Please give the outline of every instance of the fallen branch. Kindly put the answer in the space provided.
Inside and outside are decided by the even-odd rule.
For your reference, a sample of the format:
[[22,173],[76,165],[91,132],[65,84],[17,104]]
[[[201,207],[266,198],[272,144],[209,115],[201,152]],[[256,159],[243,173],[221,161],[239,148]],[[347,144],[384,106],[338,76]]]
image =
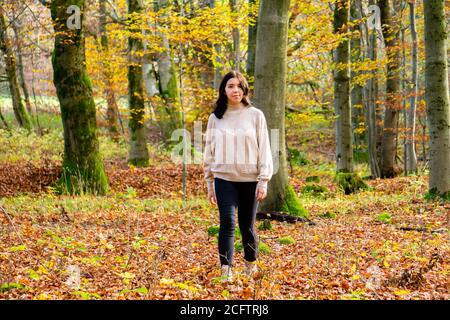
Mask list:
[[416,231],[421,232],[440,233],[444,233],[448,231],[449,230],[445,228],[433,229],[435,230],[430,230],[424,227],[416,227],[405,226],[401,227],[397,227],[397,229],[404,231]]
[[308,218],[300,217],[289,215],[285,213],[279,212],[267,212],[269,213],[261,212],[257,212],[256,217],[257,220],[264,220],[266,219],[279,221],[284,222],[293,223],[300,222],[304,223],[308,223],[308,225],[315,225],[315,223],[309,219]]

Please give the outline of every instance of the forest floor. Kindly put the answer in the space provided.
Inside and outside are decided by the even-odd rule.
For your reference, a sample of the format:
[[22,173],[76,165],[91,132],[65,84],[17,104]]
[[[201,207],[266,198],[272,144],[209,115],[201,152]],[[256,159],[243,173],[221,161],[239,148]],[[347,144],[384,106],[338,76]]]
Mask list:
[[[101,150],[105,150],[105,162],[112,192],[102,197],[83,195],[77,197],[56,195],[50,187],[60,173],[61,136],[51,132],[41,137],[31,137],[19,132],[12,135],[0,134],[0,299],[450,299],[450,203],[424,200],[427,189],[426,175],[404,177],[382,180],[367,180],[371,190],[345,196],[333,183],[333,163],[322,160],[291,168],[290,181],[315,225],[272,221],[272,230],[258,230],[260,241],[258,271],[252,279],[243,276],[243,260],[239,234],[236,235],[235,278],[231,283],[220,282],[217,250],[218,209],[207,203],[201,165],[188,165],[187,200],[182,200],[181,169],[156,150],[152,151],[152,165],[147,168],[129,168],[121,158],[126,152],[126,147],[112,148],[112,142],[101,139]],[[319,184],[328,188],[328,192],[320,194],[307,194],[302,191],[306,178],[312,175],[319,176]],[[310,158],[317,156],[311,151]]]

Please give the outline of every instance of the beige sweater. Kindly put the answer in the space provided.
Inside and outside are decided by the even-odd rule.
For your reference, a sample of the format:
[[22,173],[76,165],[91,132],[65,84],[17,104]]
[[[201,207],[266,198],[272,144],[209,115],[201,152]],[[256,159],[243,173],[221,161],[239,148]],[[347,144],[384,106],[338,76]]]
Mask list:
[[219,119],[212,113],[209,118],[206,133],[205,153],[203,159],[204,177],[208,186],[208,191],[212,191],[214,184],[214,178],[219,178],[230,181],[238,181],[242,182],[251,181],[258,181],[258,186],[267,189],[267,185],[273,174],[273,163],[270,146],[268,131],[264,114],[261,110],[252,106],[248,106],[243,108],[235,110],[228,108],[223,117]]

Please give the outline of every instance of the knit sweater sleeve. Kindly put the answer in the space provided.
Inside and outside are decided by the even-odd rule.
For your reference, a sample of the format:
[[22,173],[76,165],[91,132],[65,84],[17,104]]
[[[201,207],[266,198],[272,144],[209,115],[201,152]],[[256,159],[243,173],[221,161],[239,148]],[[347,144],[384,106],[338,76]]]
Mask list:
[[267,190],[268,181],[270,180],[273,174],[273,162],[268,131],[265,117],[263,112],[261,111],[260,117],[258,118],[257,125],[258,154],[258,178],[257,176],[258,183],[257,187],[261,187]]
[[213,137],[212,137],[214,129],[214,119],[215,115],[211,114],[208,120],[207,128],[205,136],[206,136],[205,149],[203,157],[203,164],[204,178],[207,183],[208,192],[213,191],[214,181],[214,177],[211,170],[211,166],[214,161],[214,148]]

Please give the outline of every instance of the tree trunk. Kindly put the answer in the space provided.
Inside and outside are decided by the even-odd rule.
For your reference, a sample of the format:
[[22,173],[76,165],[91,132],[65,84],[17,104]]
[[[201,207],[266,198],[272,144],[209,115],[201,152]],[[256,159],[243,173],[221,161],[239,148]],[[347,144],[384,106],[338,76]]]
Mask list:
[[[161,95],[164,100],[164,105],[154,108],[158,118],[164,144],[168,145],[169,144],[173,130],[181,128],[181,112],[179,106],[179,95],[177,77],[177,72],[171,56],[169,42],[166,35],[160,33],[161,41],[160,47],[164,48],[162,52],[158,54],[157,65],[158,65],[159,85],[159,90]],[[159,0],[155,7],[156,11],[166,6],[167,0]]]
[[294,191],[288,182],[285,141],[285,100],[286,78],[286,58],[288,24],[289,0],[261,0],[258,18],[258,23],[255,70],[254,104],[264,112],[271,135],[271,147],[274,158],[274,174],[269,182],[267,198],[261,202],[260,211],[270,212],[277,211],[286,211],[298,215],[307,215],[307,213],[299,203]]
[[[216,91],[218,90],[222,79],[222,68],[221,66],[222,64],[220,60],[221,46],[220,44],[215,44],[214,46],[214,50],[217,54],[214,61],[213,65],[215,65],[214,72],[213,86]],[[215,8],[216,6],[216,1],[214,0],[209,0],[209,4],[211,8]]]
[[[359,124],[364,122],[363,95],[364,87],[353,81],[360,73],[353,70],[351,70],[351,105],[353,144],[355,150],[358,154],[364,151],[364,147],[365,133],[358,133]],[[362,49],[363,43],[361,40],[363,36],[362,31],[356,26],[352,28],[357,35],[352,36],[350,45],[351,49],[351,63],[362,63],[363,54]],[[355,1],[351,8],[351,16],[355,17],[360,15]]]
[[[233,51],[234,55],[233,60],[233,69],[237,71],[240,71],[240,35],[239,30],[237,26],[236,26],[232,28],[233,47]],[[232,14],[237,14],[238,12],[237,4],[237,0],[229,0],[229,2],[231,9]],[[232,20],[237,21],[237,18]]]
[[118,120],[119,122],[119,110],[114,90],[112,78],[113,78],[113,72],[111,64],[109,48],[109,43],[106,31],[106,6],[105,1],[99,1],[100,8],[99,9],[100,19],[99,17],[101,44],[101,48],[103,72],[104,89],[103,91],[106,98],[107,106],[107,110],[106,115],[107,117],[108,127],[110,134],[113,139],[118,139],[119,133]]
[[[250,15],[251,19],[254,19],[254,23],[251,23],[248,27],[248,33],[247,54],[247,58],[246,71],[248,79],[249,85],[253,86],[254,82],[255,64],[256,45],[257,27],[257,17]],[[252,7],[256,4],[256,0],[249,0],[250,7]]]
[[143,53],[142,32],[139,22],[142,14],[143,9],[140,0],[128,0],[129,30],[129,48],[130,58],[128,70],[128,94],[130,114],[129,122],[130,136],[130,142],[128,160],[129,163],[135,166],[147,166],[149,161],[149,155],[147,147],[146,129],[145,122],[145,110],[144,93],[143,66],[142,51]]
[[[210,88],[214,87],[214,76],[215,70],[213,61],[208,57],[211,55],[210,52],[213,51],[213,46],[210,41],[205,40],[204,43],[206,48],[208,48],[206,54],[203,52],[200,53],[199,58],[201,64],[200,73],[200,80],[202,84],[205,88]],[[209,8],[211,9],[215,7],[215,0],[209,1],[202,1],[198,4],[200,9]]]
[[12,27],[14,31],[16,43],[17,50],[18,64],[18,68],[20,83],[24,95],[24,99],[25,103],[28,113],[32,115],[33,114],[28,87],[25,79],[24,70],[23,58],[22,51],[22,45],[19,33],[19,31],[15,23],[12,23]]
[[430,145],[429,143],[430,165],[429,190],[431,195],[444,197],[450,200],[450,121],[449,98],[448,68],[447,63],[447,35],[445,11],[445,0],[424,0],[425,26],[425,43],[426,59],[425,76],[426,88],[425,92],[429,129]]
[[381,10],[381,22],[383,26],[383,34],[386,50],[386,55],[388,59],[387,68],[386,97],[386,104],[381,155],[381,178],[387,178],[394,177],[395,173],[394,167],[397,142],[397,126],[399,114],[400,77],[399,71],[400,67],[399,28],[396,19],[392,16],[390,3],[399,0],[379,0],[378,4]]
[[217,57],[216,55],[215,61],[216,65],[214,73],[214,88],[217,92],[219,89],[222,77],[222,70],[223,70],[221,66],[222,64],[219,57],[221,53],[221,45],[219,44],[217,44],[213,46],[216,53],[217,51]]
[[5,67],[11,96],[12,100],[13,109],[15,117],[19,125],[29,131],[31,130],[31,121],[28,113],[22,101],[17,75],[17,69],[15,57],[12,51],[10,41],[8,37],[6,23],[5,18],[3,14],[3,10],[1,8],[0,13],[0,51],[3,52],[5,63]]
[[[336,49],[334,58],[336,66],[334,72],[334,103],[336,119],[336,168],[337,172],[353,172],[353,158],[352,135],[351,110],[350,99],[350,42],[348,39],[341,42]],[[334,13],[334,33],[336,34],[348,32],[348,23],[350,12],[350,0],[337,0]]]
[[[97,138],[96,115],[96,108],[92,94],[92,86],[86,70],[85,43],[82,23],[79,29],[69,30],[66,26],[68,16],[66,10],[75,1],[63,0],[51,0],[51,14],[56,34],[52,61],[54,82],[60,104],[62,120],[64,131],[64,147],[63,174],[60,181],[61,191],[72,194],[76,194],[85,192],[97,194],[105,194],[108,188],[107,178],[99,151],[99,143]],[[83,11],[85,0],[78,0],[75,4]]]
[[406,151],[406,157],[405,161],[406,165],[406,174],[417,173],[417,159],[415,145],[416,117],[416,111],[418,87],[418,54],[417,35],[415,13],[415,0],[410,2],[409,1],[410,15],[410,26],[412,42],[412,80],[411,78],[412,87],[410,93],[411,94],[410,101],[410,108],[407,116],[407,127],[408,133],[405,147]]
[[[369,154],[372,177],[373,179],[381,177],[380,162],[381,146],[382,130],[380,112],[377,102],[379,93],[377,71],[375,70],[373,78],[369,80],[368,89],[369,89],[368,98],[369,104],[367,112],[368,112],[367,117],[370,117],[370,131]],[[372,61],[376,61],[378,58],[378,41],[376,31],[374,31],[369,37],[369,56]]]
[[[407,177],[407,167],[406,163],[407,157],[407,147],[406,149],[408,135],[407,114],[406,99],[403,97],[406,93],[406,54],[405,50],[406,46],[405,37],[405,28],[401,28],[401,46],[402,50],[401,59],[401,89],[402,97],[401,101],[403,116],[404,127],[403,142],[404,159],[403,163],[404,167],[404,173]],[[396,154],[396,161],[399,158]],[[400,122],[400,116],[399,119]]]
[[[377,76],[376,71],[372,71],[372,77],[369,79],[364,87],[363,93],[364,97],[364,105],[366,121],[367,139],[367,144],[369,159],[369,164],[371,172],[371,177],[374,179],[380,177],[380,172],[377,154],[377,135],[376,112],[376,78]],[[368,59],[375,62],[376,58],[377,43],[376,30],[370,32],[367,22],[360,24],[363,60]],[[364,12],[361,0],[356,0],[358,19],[362,19],[362,12]],[[368,3],[372,5],[373,1]]]
[[[154,67],[153,61],[148,57],[144,56],[143,67],[144,86],[147,98],[152,99],[150,98],[156,96],[159,92],[158,85],[156,77],[156,71]],[[150,102],[149,104],[150,114],[150,118],[152,123],[156,123],[157,120],[154,106]],[[147,44],[148,43],[144,42],[144,51],[148,50],[147,49]]]

